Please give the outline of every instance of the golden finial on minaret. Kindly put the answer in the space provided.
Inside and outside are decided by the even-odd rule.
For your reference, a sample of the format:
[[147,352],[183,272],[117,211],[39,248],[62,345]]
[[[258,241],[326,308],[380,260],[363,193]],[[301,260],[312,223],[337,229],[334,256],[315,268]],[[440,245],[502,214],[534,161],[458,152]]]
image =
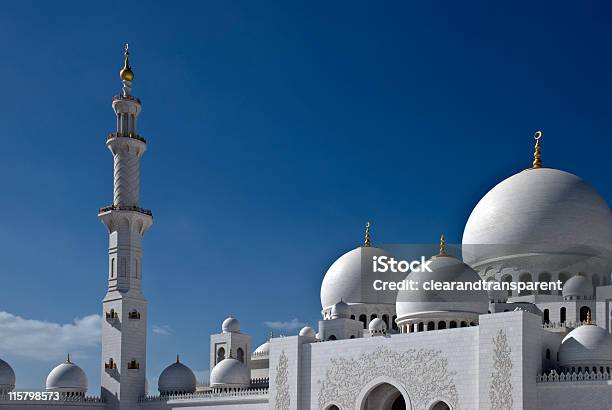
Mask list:
[[125,57],[123,69],[120,72],[120,76],[121,80],[126,81],[133,81],[134,77],[134,74],[129,64],[129,46],[126,42],[125,47],[124,57]]
[[372,246],[371,245],[370,230],[370,222],[367,222],[366,225],[365,235],[364,244],[363,246],[368,247]]
[[534,160],[532,164],[532,169],[540,168],[542,167],[540,151],[540,145],[539,141],[543,134],[542,131],[539,130],[535,132],[534,136],[535,142],[536,140],[535,147],[534,156]]
[[587,310],[587,315],[585,324],[587,325],[591,325],[593,324],[592,322],[590,310],[588,312]]
[[445,237],[443,233],[440,238],[439,248],[439,252],[438,256],[447,256],[445,249],[446,242],[445,241]]

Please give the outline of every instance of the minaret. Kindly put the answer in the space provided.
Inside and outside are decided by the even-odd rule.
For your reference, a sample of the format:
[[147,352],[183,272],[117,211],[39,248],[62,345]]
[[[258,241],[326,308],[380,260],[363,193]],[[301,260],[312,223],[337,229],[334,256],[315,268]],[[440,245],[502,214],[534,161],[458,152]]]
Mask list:
[[109,247],[108,290],[103,302],[102,345],[101,394],[110,409],[134,409],[139,397],[145,395],[147,302],[141,290],[142,272],[142,255],[141,242],[145,232],[152,225],[152,211],[139,207],[140,159],[146,150],[146,141],[136,131],[137,118],[141,110],[140,100],[132,95],[132,83],[134,76],[129,63],[129,50],[126,44],[124,68],[119,72],[123,85],[121,95],[113,97],[112,106],[117,118],[117,131],[109,134],[106,143],[114,158],[114,196],[112,204],[99,210],[99,217],[108,229],[109,237]]

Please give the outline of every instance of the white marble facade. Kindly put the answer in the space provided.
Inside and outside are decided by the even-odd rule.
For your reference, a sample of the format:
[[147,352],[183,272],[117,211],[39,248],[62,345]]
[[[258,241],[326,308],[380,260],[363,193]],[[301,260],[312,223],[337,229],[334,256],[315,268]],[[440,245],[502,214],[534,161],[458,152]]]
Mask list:
[[332,262],[321,287],[321,319],[316,330],[307,326],[296,336],[275,337],[254,349],[250,336],[241,332],[239,320],[230,316],[210,338],[210,383],[197,384],[192,370],[178,358],[159,377],[159,392],[146,392],[146,342],[147,302],[141,290],[142,237],[152,222],[152,213],[139,205],[139,162],[148,144],[135,130],[141,102],[132,95],[133,74],[126,49],[125,66],[121,71],[122,93],[113,99],[118,129],[106,139],[114,159],[114,196],[112,205],[100,209],[100,216],[109,233],[109,267],[107,295],[104,299],[101,366],[102,382],[100,397],[86,397],[87,377],[69,358],[54,370],[47,381],[47,391],[60,394],[60,400],[10,401],[18,375],[7,362],[0,360],[0,409],[214,409],[341,410],[356,409],[411,410],[610,409],[612,401],[612,296],[611,273],[612,215],[607,203],[588,183],[567,172],[540,166],[539,155],[532,168],[522,170],[494,187],[476,206],[466,225],[463,241],[463,261],[445,254],[444,246],[432,259],[434,268],[431,278],[461,277],[470,281],[482,279],[504,282],[570,280],[563,292],[515,293],[496,292],[450,295],[452,303],[427,294],[379,294],[368,290],[369,275],[361,262],[374,255],[390,254],[372,244],[368,226],[365,242]]

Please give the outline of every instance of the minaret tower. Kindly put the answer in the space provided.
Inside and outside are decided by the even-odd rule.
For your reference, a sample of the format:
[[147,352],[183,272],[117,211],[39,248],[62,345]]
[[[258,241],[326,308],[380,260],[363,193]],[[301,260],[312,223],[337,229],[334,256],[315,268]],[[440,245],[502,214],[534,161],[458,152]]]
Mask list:
[[99,216],[109,232],[108,271],[108,291],[103,300],[101,392],[110,409],[134,409],[139,397],[145,394],[147,302],[142,292],[142,255],[141,242],[145,232],[153,222],[151,211],[139,207],[140,159],[146,150],[146,140],[136,133],[137,118],[141,110],[140,100],[132,95],[132,84],[134,76],[129,63],[129,52],[127,44],[125,50],[125,64],[119,75],[123,83],[121,95],[113,97],[112,106],[117,118],[117,131],[109,134],[106,143],[114,158],[114,196],[112,205],[99,209]]

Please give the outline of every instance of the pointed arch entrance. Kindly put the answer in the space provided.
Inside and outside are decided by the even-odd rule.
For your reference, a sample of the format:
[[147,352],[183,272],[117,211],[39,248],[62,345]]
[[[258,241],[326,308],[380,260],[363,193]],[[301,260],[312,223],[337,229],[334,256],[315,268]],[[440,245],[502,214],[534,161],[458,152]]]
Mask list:
[[405,389],[396,381],[389,378],[377,378],[364,387],[358,397],[356,409],[361,410],[412,410],[412,408],[409,397]]

